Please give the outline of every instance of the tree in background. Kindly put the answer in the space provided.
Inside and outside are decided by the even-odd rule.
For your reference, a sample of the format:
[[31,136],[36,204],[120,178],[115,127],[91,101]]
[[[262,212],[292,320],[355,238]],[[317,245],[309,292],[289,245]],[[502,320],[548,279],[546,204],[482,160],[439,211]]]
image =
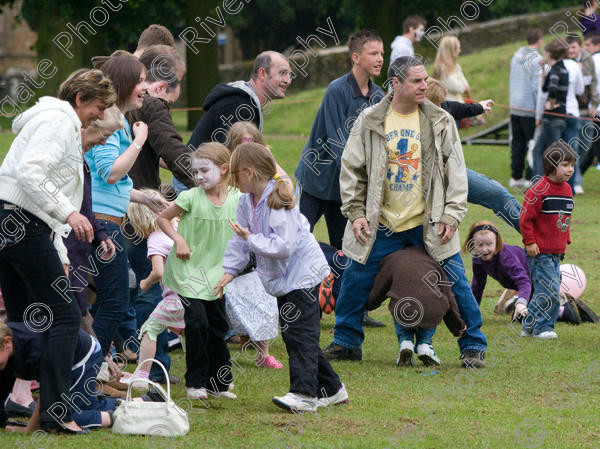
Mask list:
[[326,20],[329,16],[340,39],[344,43],[350,33],[355,29],[357,16],[356,0],[252,0],[239,14],[231,16],[229,24],[232,26],[235,36],[239,39],[244,59],[253,59],[260,51],[268,49],[278,51],[283,51],[289,48],[298,46],[297,37],[305,38],[316,33],[316,27],[325,27]]
[[[58,69],[57,74],[45,82],[45,86],[39,89],[38,95],[48,94],[55,95],[61,82],[74,70],[81,67],[91,67],[91,56],[108,55],[117,49],[134,50],[141,31],[150,24],[158,22],[168,28],[176,35],[183,29],[184,19],[183,1],[179,0],[128,0],[127,2],[119,0],[109,0],[101,3],[97,0],[18,0],[0,0],[0,6],[8,5],[13,6],[21,4],[20,18],[26,21],[32,30],[37,33],[38,39],[34,47],[38,55],[38,59],[50,59]],[[83,42],[73,31],[68,28],[69,23],[75,28],[83,21],[87,22],[91,28],[79,27],[78,31],[87,42]],[[94,18],[97,24],[106,21],[105,25],[95,25],[89,16],[94,8],[101,8],[108,12],[107,16],[97,9]],[[53,40],[58,38],[66,48],[69,34],[73,42],[64,52]]]

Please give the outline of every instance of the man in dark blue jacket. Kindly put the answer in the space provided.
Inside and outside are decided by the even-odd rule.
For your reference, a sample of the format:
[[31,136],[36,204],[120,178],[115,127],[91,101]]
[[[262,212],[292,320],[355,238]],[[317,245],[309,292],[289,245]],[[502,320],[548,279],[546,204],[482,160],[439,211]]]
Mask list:
[[[325,216],[330,243],[333,247],[342,250],[342,239],[347,220],[340,212],[341,203],[339,183],[341,156],[350,131],[355,120],[363,109],[376,103],[384,96],[382,89],[371,81],[371,77],[379,75],[383,64],[384,47],[381,37],[371,30],[361,30],[351,35],[347,43],[352,64],[352,70],[332,82],[328,86],[314,122],[309,139],[303,149],[295,175],[302,188],[302,194],[300,200],[300,212],[307,217],[312,231],[321,216]],[[384,324],[369,318],[365,311],[365,326],[380,327]]]

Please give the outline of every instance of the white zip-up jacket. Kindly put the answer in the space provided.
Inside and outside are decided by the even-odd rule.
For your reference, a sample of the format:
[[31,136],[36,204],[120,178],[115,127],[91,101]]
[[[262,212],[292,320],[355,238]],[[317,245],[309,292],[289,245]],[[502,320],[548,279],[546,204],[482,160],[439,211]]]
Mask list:
[[17,205],[41,219],[55,232],[54,243],[63,264],[68,262],[67,251],[62,241],[62,237],[67,237],[72,229],[66,222],[68,216],[73,212],[79,211],[82,203],[84,183],[82,157],[81,130],[82,123],[71,105],[67,102],[51,97],[42,97],[34,106],[14,119],[12,129],[17,135],[0,167],[0,199]]

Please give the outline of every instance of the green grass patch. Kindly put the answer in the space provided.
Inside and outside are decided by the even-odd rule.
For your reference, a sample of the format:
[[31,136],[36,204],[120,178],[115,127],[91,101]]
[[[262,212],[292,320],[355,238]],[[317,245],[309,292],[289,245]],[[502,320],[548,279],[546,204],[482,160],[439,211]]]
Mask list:
[[[456,341],[442,324],[434,337],[434,346],[443,363],[436,376],[417,362],[415,368],[397,368],[394,363],[398,350],[392,319],[385,305],[371,314],[386,323],[385,329],[367,329],[362,362],[334,362],[334,367],[349,390],[350,404],[320,411],[318,415],[298,416],[284,413],[271,403],[272,396],[284,394],[289,386],[286,351],[279,337],[270,351],[285,364],[284,370],[274,371],[257,368],[234,347],[230,350],[242,368],[234,370],[237,401],[210,400],[208,410],[197,402],[190,416],[193,421],[188,436],[170,441],[112,434],[110,430],[96,431],[88,436],[71,438],[53,435],[50,446],[71,449],[83,447],[140,448],[245,448],[282,447],[299,448],[451,448],[468,447],[494,449],[529,447],[552,448],[596,448],[600,446],[598,411],[600,407],[600,373],[589,373],[598,357],[598,325],[573,326],[557,323],[558,340],[545,342],[517,337],[507,327],[510,317],[493,315],[493,306],[503,289],[490,278],[482,301],[483,329],[488,338],[490,367],[477,373],[460,368]],[[600,195],[600,173],[592,168],[585,176],[585,195],[576,197],[571,227],[572,244],[568,249],[565,262],[578,264],[587,274],[587,288],[582,299],[600,313],[600,232],[598,228],[598,199]],[[508,64],[517,44],[510,44],[461,58],[461,64],[472,86],[472,93],[477,99],[491,97],[502,103],[507,103]],[[275,109],[266,117],[265,130],[266,135],[307,136],[320,102],[306,103],[275,102]],[[473,146],[464,148],[467,166],[507,185],[510,174],[510,152],[508,147]],[[294,172],[306,139],[274,138],[266,139],[279,162],[288,173]],[[492,218],[492,211],[469,204],[469,210],[459,230],[462,237],[474,221]],[[321,346],[326,347],[332,339],[334,316],[325,316],[322,322]],[[28,436],[0,433],[3,448],[27,442]],[[172,373],[183,376],[186,364],[180,350],[173,354]],[[324,89],[312,89],[288,99],[321,99]],[[0,157],[4,156],[13,138],[12,134],[0,134]],[[321,220],[315,229],[317,239],[327,241],[326,225]],[[520,235],[503,233],[503,237],[508,244],[521,245]],[[176,385],[171,394],[176,401],[185,396],[183,386]],[[471,279],[471,260],[465,260],[467,275]],[[526,420],[536,420],[538,424],[526,430]],[[503,112],[498,107],[487,123]],[[164,180],[170,180],[169,172],[161,171]],[[565,390],[563,383],[570,384],[571,394]],[[555,402],[548,399],[553,392],[557,394]],[[183,123],[183,115],[177,115],[176,122]],[[515,191],[516,198],[522,201],[522,195]]]

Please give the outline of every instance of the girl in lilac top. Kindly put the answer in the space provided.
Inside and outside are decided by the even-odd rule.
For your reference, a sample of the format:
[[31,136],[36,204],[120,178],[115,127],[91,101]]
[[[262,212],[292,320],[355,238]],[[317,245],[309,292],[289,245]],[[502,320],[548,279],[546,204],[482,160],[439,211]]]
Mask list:
[[348,402],[348,396],[345,388],[319,347],[320,325],[320,305],[306,290],[318,285],[331,272],[320,246],[312,234],[307,219],[299,212],[290,184],[277,175],[275,160],[267,148],[257,143],[242,143],[233,151],[230,163],[233,184],[243,193],[239,201],[236,217],[237,223],[230,222],[234,235],[227,245],[223,265],[225,274],[216,287],[216,294],[222,294],[224,288],[248,263],[250,250],[256,255],[257,271],[267,293],[277,298],[282,336],[289,356],[290,376],[290,393],[272,398],[275,405],[288,410],[299,411],[315,411],[317,407]]
[[497,228],[488,221],[480,221],[472,225],[462,250],[472,255],[473,280],[471,286],[474,296],[480,304],[488,275],[501,284],[504,288],[518,291],[518,296],[515,307],[514,319],[527,315],[527,307],[532,291],[527,262],[524,249],[518,246],[506,245],[502,243],[502,239]]
[[577,14],[577,18],[582,28],[584,36],[586,36],[592,33],[596,33],[600,32],[600,17],[596,12],[598,5],[597,0],[584,0],[582,6],[580,10]]

